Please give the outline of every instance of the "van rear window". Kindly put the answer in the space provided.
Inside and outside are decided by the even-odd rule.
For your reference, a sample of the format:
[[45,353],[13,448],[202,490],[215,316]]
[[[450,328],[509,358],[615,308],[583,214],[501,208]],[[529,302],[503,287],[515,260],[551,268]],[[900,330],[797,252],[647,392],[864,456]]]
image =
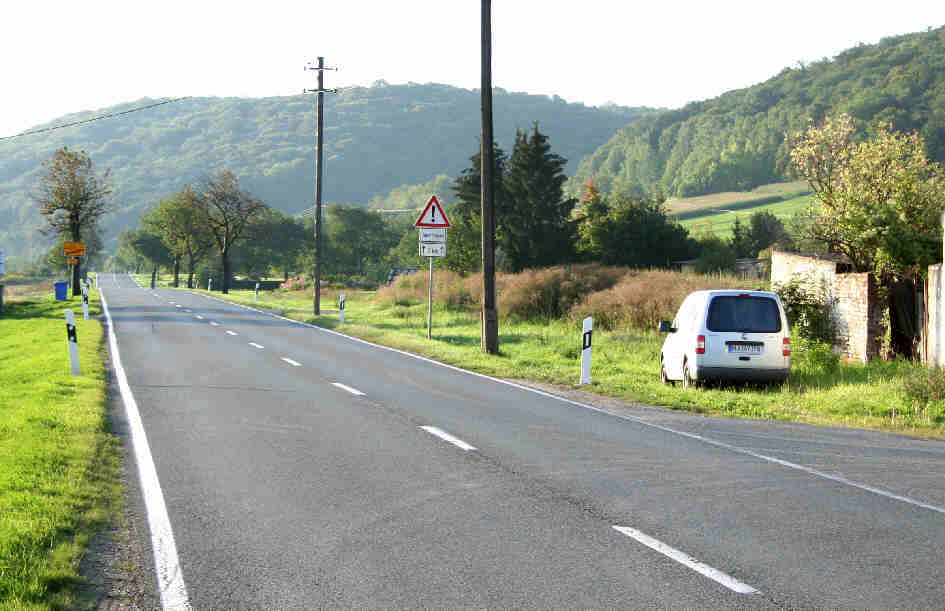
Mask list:
[[774,299],[768,297],[748,296],[736,296],[718,296],[713,298],[710,304],[707,323],[708,330],[719,332],[740,332],[773,333],[781,331],[781,323],[778,306]]

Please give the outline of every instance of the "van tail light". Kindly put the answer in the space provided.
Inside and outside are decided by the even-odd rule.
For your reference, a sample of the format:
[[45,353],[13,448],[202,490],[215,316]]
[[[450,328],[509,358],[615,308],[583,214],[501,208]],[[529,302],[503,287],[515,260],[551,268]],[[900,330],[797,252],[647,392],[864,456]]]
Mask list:
[[695,354],[705,354],[705,335],[698,335],[697,338]]
[[791,356],[791,343],[789,337],[783,337],[782,355],[785,357]]

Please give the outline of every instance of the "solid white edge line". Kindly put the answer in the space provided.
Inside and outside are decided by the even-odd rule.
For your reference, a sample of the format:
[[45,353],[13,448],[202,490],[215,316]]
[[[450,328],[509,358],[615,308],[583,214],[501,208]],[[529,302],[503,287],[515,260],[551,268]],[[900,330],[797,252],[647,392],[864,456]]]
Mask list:
[[137,404],[131,391],[119,354],[116,334],[104,293],[99,292],[108,327],[108,338],[112,364],[126,412],[150,529],[155,565],[162,604],[164,611],[188,611],[192,609],[184,582],[172,529],[163,494]]
[[436,427],[430,426],[421,426],[419,428],[456,446],[464,450],[465,451],[476,450],[475,447],[455,437]]
[[258,349],[264,349],[264,346],[254,342],[249,342],[248,346],[249,345],[252,346]]
[[426,357],[343,334],[337,331],[320,327],[240,304],[212,297],[207,297],[216,301],[250,310],[298,325],[310,328],[355,342],[392,352],[469,375],[489,380],[525,391],[580,407],[616,418],[636,423],[640,425],[696,440],[737,453],[797,470],[844,485],[945,515],[945,508],[937,506],[865,484],[863,484],[798,464],[772,457],[696,434],[649,422],[640,418],[616,413],[610,411],[506,380],[467,370]]
[[672,547],[637,530],[629,527],[614,525],[614,529],[646,546],[691,569],[737,593],[744,594],[751,594],[758,593],[758,590],[722,572],[691,557],[683,552]]
[[301,365],[302,364],[290,358],[286,357],[281,357],[281,361],[282,360],[291,365],[296,367],[300,367]]
[[344,390],[352,394],[357,396],[361,396],[365,395],[365,393],[339,382],[333,382],[332,385],[339,388]]

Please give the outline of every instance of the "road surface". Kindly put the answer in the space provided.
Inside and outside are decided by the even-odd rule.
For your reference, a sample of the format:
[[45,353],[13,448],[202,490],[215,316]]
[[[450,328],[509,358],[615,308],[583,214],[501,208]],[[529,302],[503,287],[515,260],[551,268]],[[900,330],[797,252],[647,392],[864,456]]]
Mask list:
[[[123,371],[140,414],[175,549],[174,558],[154,555],[166,608],[224,609],[930,609],[945,605],[945,444],[869,432],[778,423],[715,419],[646,408],[608,412],[189,292],[140,288],[129,276],[101,274],[100,284],[114,327]],[[149,484],[141,484],[144,497],[156,496]]]

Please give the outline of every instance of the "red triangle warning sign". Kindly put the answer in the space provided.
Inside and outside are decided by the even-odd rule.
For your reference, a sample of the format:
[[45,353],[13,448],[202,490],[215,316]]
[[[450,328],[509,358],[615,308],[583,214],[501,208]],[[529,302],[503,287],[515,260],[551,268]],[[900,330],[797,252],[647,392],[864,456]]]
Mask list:
[[451,225],[446,216],[440,204],[435,195],[431,196],[422,212],[415,223],[415,227],[449,228]]

